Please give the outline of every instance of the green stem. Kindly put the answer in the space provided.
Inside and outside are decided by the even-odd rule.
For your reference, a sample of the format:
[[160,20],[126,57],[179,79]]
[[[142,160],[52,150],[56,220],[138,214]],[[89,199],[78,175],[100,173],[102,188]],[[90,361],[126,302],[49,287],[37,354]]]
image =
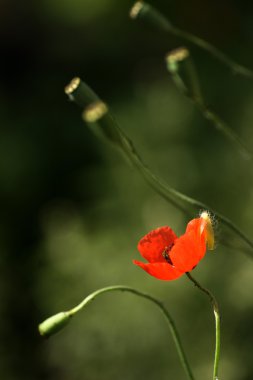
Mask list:
[[[116,121],[106,107],[107,113],[105,114],[95,122],[88,122],[93,132],[98,134],[121,150],[126,155],[129,160],[138,170],[149,185],[166,200],[185,213],[191,216],[200,210],[208,210],[218,218],[222,224],[229,228],[230,232],[234,232],[238,237],[252,249],[253,249],[253,242],[234,224],[227,218],[201,202],[190,197],[178,191],[157,177],[147,166],[142,160],[131,141],[119,127]],[[94,108],[101,105],[101,101],[97,101],[98,97],[93,91],[78,78],[74,78],[69,85],[65,87],[65,91],[71,100],[77,101],[79,105],[86,108],[92,103],[94,103]],[[251,253],[248,252],[252,258],[253,254],[251,250]],[[88,119],[84,117],[86,123]]]
[[236,145],[242,155],[246,159],[251,159],[252,157],[251,153],[248,150],[244,143],[234,131],[217,115],[214,111],[207,107],[202,97],[198,96],[194,96],[193,94],[186,85],[183,80],[181,76],[178,72],[174,71],[170,71],[173,80],[177,87],[186,97],[190,99],[201,112],[206,119],[213,124],[216,129],[223,133],[223,135]]
[[188,278],[192,281],[197,288],[206,294],[209,298],[212,304],[215,318],[215,353],[214,357],[213,376],[213,380],[218,380],[218,371],[220,356],[220,316],[218,304],[216,299],[212,293],[207,289],[205,288],[195,279],[192,276],[188,271],[186,274]]
[[179,90],[196,105],[205,118],[213,124],[215,128],[221,132],[231,141],[236,144],[240,152],[246,159],[250,159],[252,157],[245,145],[231,128],[213,111],[206,105],[202,94],[196,69],[191,58],[189,50],[184,47],[181,47],[170,52],[166,57],[167,68],[170,73],[173,80]]
[[[231,59],[218,49],[206,41],[186,31],[180,29],[172,25],[170,21],[161,13],[156,9],[143,1],[139,1],[133,6],[132,10],[136,9],[136,11],[130,13],[132,18],[139,18],[143,19],[149,23],[183,40],[191,43],[201,48],[211,54],[212,56],[220,61],[233,71],[233,73],[247,77],[253,80],[253,71],[239,64]],[[139,6],[135,7],[137,3]]]
[[252,155],[247,148],[244,143],[239,137],[222,119],[212,110],[204,104],[201,104],[196,101],[194,101],[196,105],[201,111],[204,117],[209,121],[215,126],[217,130],[221,131],[231,142],[234,142],[237,146],[240,152],[246,160],[252,159]]
[[195,45],[210,53],[212,56],[219,60],[229,68],[231,69],[233,74],[241,75],[249,78],[253,79],[253,71],[241,65],[234,61],[208,42],[188,32],[182,30],[173,26],[170,32],[176,36],[181,38],[186,41],[190,42]]
[[[175,324],[172,318],[162,302],[153,297],[148,294],[142,292],[127,286],[117,285],[102,288],[94,292],[89,295],[79,304],[75,307],[68,311],[63,312],[56,315],[58,317],[64,322],[57,329],[53,330],[53,333],[58,331],[66,325],[65,321],[69,322],[71,318],[85,307],[90,303],[97,297],[105,293],[117,291],[128,292],[140,297],[144,298],[148,300],[157,306],[165,318],[168,325],[178,353],[180,361],[189,380],[194,380],[194,377],[187,359]],[[42,335],[49,336],[48,331],[52,334],[52,327],[50,324],[51,320],[55,324],[55,316],[49,318],[40,325],[39,329]]]

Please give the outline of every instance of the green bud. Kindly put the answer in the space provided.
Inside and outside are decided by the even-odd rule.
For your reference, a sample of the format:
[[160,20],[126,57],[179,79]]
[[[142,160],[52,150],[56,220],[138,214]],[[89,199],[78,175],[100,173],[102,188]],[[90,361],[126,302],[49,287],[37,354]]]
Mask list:
[[57,314],[54,314],[56,315],[50,317],[44,321],[40,324],[39,324],[38,328],[40,335],[45,337],[49,337],[62,329],[67,325],[70,320],[71,316],[68,312],[61,312]]

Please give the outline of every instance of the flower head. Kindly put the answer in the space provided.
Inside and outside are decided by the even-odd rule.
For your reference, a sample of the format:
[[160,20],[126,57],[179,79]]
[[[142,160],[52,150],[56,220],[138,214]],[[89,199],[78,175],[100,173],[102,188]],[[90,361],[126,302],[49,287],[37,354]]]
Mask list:
[[143,237],[138,244],[138,249],[140,253],[149,263],[144,263],[136,260],[132,261],[151,275],[162,280],[173,280],[190,271],[195,267],[204,256],[207,248],[213,248],[214,237],[211,220],[207,212],[203,212],[200,217],[192,220],[188,223],[185,233],[178,238],[170,227],[166,226],[153,230]]

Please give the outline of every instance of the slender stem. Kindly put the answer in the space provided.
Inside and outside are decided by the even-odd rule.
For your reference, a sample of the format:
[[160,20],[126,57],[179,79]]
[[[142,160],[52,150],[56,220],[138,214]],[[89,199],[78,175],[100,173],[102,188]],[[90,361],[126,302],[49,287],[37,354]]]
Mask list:
[[218,380],[218,371],[220,355],[220,316],[218,304],[216,299],[212,293],[207,289],[205,288],[195,279],[192,276],[188,271],[186,274],[188,278],[192,281],[197,288],[206,294],[209,298],[212,304],[215,318],[215,352],[214,359],[213,376],[213,380]]
[[214,46],[212,45],[208,42],[188,32],[182,30],[173,26],[170,31],[174,35],[183,39],[186,41],[190,42],[195,45],[210,53],[212,56],[219,60],[232,70],[233,73],[236,74],[240,75],[253,79],[253,71],[241,65],[234,61]]
[[[233,73],[247,77],[253,80],[253,71],[241,65],[234,61],[214,46],[209,43],[201,38],[194,35],[186,31],[180,29],[176,27],[160,12],[155,8],[147,3],[143,1],[138,1],[133,7],[130,13],[132,19],[141,18],[158,28],[179,38],[183,40],[191,43],[197,46],[210,53],[213,57],[217,59],[231,69]],[[137,3],[139,5],[136,7]]]
[[[132,142],[120,128],[109,110],[106,115],[105,115],[95,123],[88,123],[94,133],[98,133],[105,139],[116,146],[118,148],[124,153],[132,164],[138,169],[140,173],[149,185],[166,200],[185,213],[191,216],[196,213],[196,210],[208,210],[213,214],[226,226],[233,232],[252,249],[253,247],[253,243],[232,221],[203,203],[180,192],[156,176],[148,167],[144,162],[136,150]],[[85,107],[89,106],[92,103],[97,102],[98,96],[79,78],[74,78],[69,85],[65,87],[65,93],[80,106]],[[247,253],[252,257],[253,256],[252,251],[244,251]]]
[[239,137],[220,117],[212,110],[207,106],[202,98],[193,95],[189,90],[185,84],[179,73],[175,72],[171,72],[172,79],[180,91],[194,103],[198,108],[201,112],[204,117],[213,124],[215,128],[221,132],[232,142],[236,145],[241,153],[245,159],[251,159],[252,157],[251,153],[248,150],[244,143]]
[[73,316],[91,302],[97,297],[105,293],[114,291],[118,291],[129,292],[133,294],[146,299],[150,301],[158,307],[162,313],[165,318],[168,325],[171,333],[182,365],[189,380],[194,380],[194,377],[184,351],[179,335],[174,322],[172,318],[162,302],[151,296],[150,295],[137,290],[130,287],[118,285],[119,286],[111,286],[100,289],[92,293],[88,296],[78,305],[72,309],[67,312],[69,316]]
[[205,102],[204,101],[203,95],[201,89],[200,83],[197,71],[189,52],[189,57],[186,61],[186,72],[187,76],[189,79],[191,91],[191,97],[197,101],[201,104]]
[[252,155],[247,148],[244,143],[236,133],[212,110],[204,104],[201,104],[196,101],[194,101],[196,105],[201,111],[204,117],[208,120],[215,126],[217,130],[221,131],[225,136],[237,145],[240,152],[246,160],[252,159]]
[[198,108],[206,119],[213,124],[214,127],[225,135],[225,137],[235,144],[244,158],[249,159],[253,157],[239,137],[217,114],[207,106],[203,97],[197,73],[195,66],[191,58],[189,50],[183,47],[170,51],[166,58],[167,68],[174,82],[181,93],[194,103]]

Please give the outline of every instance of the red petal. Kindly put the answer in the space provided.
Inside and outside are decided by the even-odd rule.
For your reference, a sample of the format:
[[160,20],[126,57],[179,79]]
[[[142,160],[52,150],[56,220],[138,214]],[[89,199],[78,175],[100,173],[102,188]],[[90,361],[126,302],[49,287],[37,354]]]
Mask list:
[[158,262],[166,262],[162,254],[166,247],[170,247],[176,241],[174,240],[178,238],[170,227],[165,226],[156,229],[152,231],[143,237],[140,241],[138,245],[138,249],[141,254],[147,261],[151,263]]
[[187,226],[186,233],[176,240],[175,244],[172,249],[169,256],[173,264],[177,269],[182,271],[187,272],[193,269],[203,257],[205,255],[206,249],[205,238],[204,234],[205,226],[205,221],[203,221],[203,218],[197,218],[189,222]]
[[157,279],[164,280],[173,280],[181,276],[184,272],[178,270],[172,266],[168,263],[145,263],[134,260],[133,261],[134,264],[139,266],[152,276],[156,277]]
[[200,234],[201,235],[203,234],[207,224],[207,221],[203,218],[197,218],[192,220],[187,224],[186,230],[186,234],[187,233],[191,231],[192,231],[198,235]]

